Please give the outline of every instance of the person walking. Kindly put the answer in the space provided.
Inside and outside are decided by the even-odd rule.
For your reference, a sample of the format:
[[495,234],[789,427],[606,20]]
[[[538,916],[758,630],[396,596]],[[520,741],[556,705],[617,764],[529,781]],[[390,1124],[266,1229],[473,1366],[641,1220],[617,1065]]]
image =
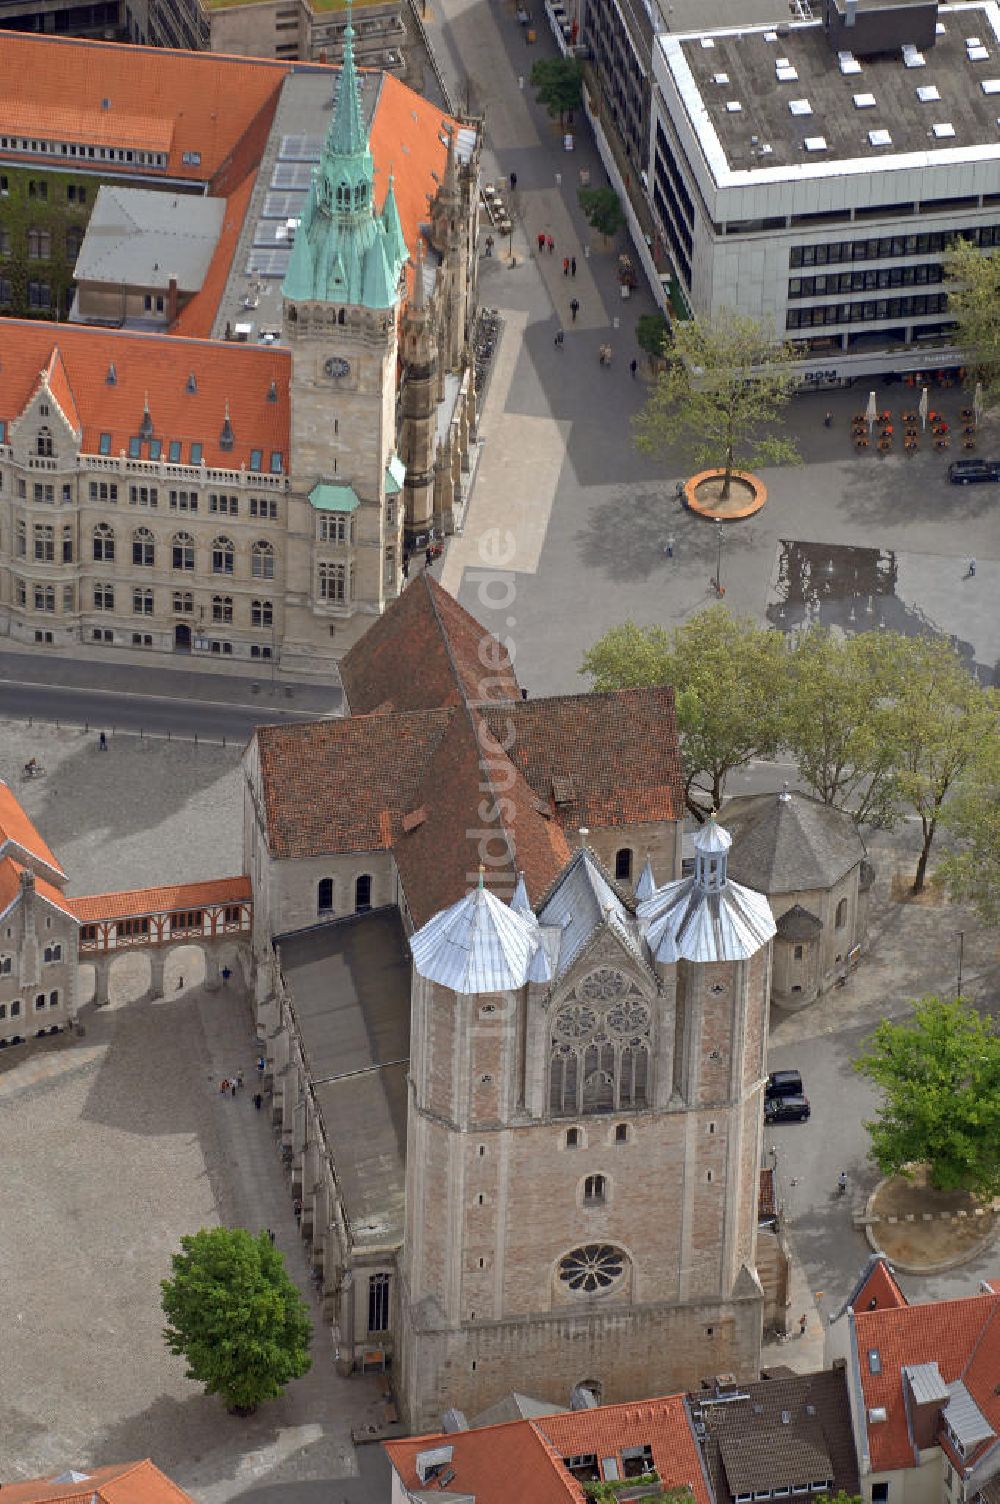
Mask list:
[[635,380],[637,373],[637,361],[634,357],[630,362],[629,367],[631,378]]
[[970,560],[968,567],[966,578],[971,578],[976,576],[976,560],[973,556]]
[[223,1078],[220,1087],[220,1094],[227,1095],[229,1088],[229,1082],[228,1078]]
[[237,1081],[234,1079],[230,1084],[231,1095],[234,1100],[237,1094]]
[[259,1055],[257,1059],[257,1067],[258,1077],[262,1079],[266,1065],[265,1057],[263,1055]]
[[244,1085],[244,1072],[242,1068],[239,1068],[236,1079],[238,1087],[242,1089]]
[[544,231],[538,234],[537,239],[537,243],[539,254],[543,253],[545,249],[546,239]]
[[572,256],[570,260],[570,271],[571,277],[575,278],[577,270],[576,256]]
[[807,1326],[807,1318],[806,1314],[802,1314],[799,1319],[799,1336],[803,1337],[805,1334]]
[[564,342],[564,331],[559,330],[554,337],[554,346],[558,349],[562,349]]
[[254,1101],[255,1110],[259,1112],[261,1109],[263,1100],[262,1095],[259,1091],[254,1094],[253,1102]]
[[429,544],[425,551],[425,566],[428,570],[433,562],[433,552]]
[[674,555],[675,540],[673,535],[668,535],[665,546],[665,551],[668,558],[672,559]]
[[568,257],[564,257],[562,265],[563,267],[563,273],[564,277],[569,275],[569,267],[570,263]]
[[275,1233],[268,1227],[267,1232],[269,1239],[271,1245],[274,1246],[276,1241]]
[[183,990],[184,984],[184,980],[183,975],[178,976],[177,990]]
[[512,171],[509,175],[509,184],[512,192],[516,190],[518,180],[516,171]]
[[555,246],[554,239],[550,233],[546,238],[546,242],[549,254],[553,254]]
[[571,316],[574,323],[576,322],[580,306],[578,299],[574,297],[570,303]]
[[106,734],[102,729],[99,735],[99,750],[106,752],[108,749],[108,744]]

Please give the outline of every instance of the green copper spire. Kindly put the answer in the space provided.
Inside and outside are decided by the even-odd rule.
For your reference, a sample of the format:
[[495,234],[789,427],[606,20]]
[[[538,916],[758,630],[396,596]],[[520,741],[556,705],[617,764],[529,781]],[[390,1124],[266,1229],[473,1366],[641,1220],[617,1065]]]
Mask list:
[[400,277],[408,255],[391,186],[381,216],[376,214],[373,198],[374,163],[363,115],[353,53],[353,29],[349,21],[345,36],[345,49],[335,106],[318,167],[314,171],[283,285],[283,297],[292,301],[323,301],[385,310],[397,302]]

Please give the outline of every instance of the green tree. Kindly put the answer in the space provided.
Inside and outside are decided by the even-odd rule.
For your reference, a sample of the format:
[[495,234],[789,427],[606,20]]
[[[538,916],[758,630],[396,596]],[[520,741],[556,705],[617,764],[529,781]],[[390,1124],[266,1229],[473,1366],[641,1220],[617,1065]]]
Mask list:
[[722,500],[728,498],[733,469],[764,464],[796,463],[800,459],[795,444],[783,433],[774,431],[794,389],[794,381],[785,368],[792,355],[791,348],[771,335],[759,321],[744,315],[724,311],[714,323],[695,318],[675,324],[665,368],[653,385],[645,406],[634,422],[635,443],[641,451],[654,454],[678,442],[696,466],[723,469]]
[[203,1382],[207,1394],[218,1394],[233,1413],[251,1414],[262,1401],[279,1397],[290,1380],[303,1376],[311,1365],[308,1349],[312,1334],[307,1306],[286,1272],[282,1255],[274,1248],[266,1231],[255,1237],[245,1230],[217,1227],[181,1238],[182,1253],[172,1255],[172,1278],[162,1281],[162,1308],[169,1323],[163,1332],[169,1351],[187,1358],[187,1377]]
[[550,116],[558,117],[561,126],[566,117],[582,106],[582,66],[575,58],[540,58],[533,64],[530,79],[536,90],[536,101],[545,105]]
[[881,719],[893,751],[892,797],[915,812],[921,823],[922,843],[912,886],[914,894],[923,890],[928,860],[945,801],[997,733],[997,698],[993,691],[983,690],[965,668],[950,641],[925,637],[908,638],[896,635],[892,643],[897,679],[892,699]]
[[610,187],[578,189],[578,200],[589,225],[603,235],[606,241],[610,241],[625,223],[625,216],[620,199],[616,192]]
[[896,787],[892,778],[895,748],[887,733],[885,706],[898,681],[895,634],[869,632],[843,638],[823,626],[814,626],[799,635],[791,649],[782,690],[782,741],[797,762],[801,779],[817,798],[834,808],[850,810],[859,824],[870,820],[885,825],[893,822]]
[[596,690],[669,683],[674,689],[685,793],[689,810],[700,819],[720,806],[728,773],[755,758],[772,756],[780,743],[780,688],[787,650],[782,634],[758,627],[752,620],[734,617],[724,606],[709,607],[675,629],[641,628],[630,621],[609,630],[585,655],[580,673],[591,675]]
[[1000,397],[1000,256],[993,252],[984,254],[968,239],[959,239],[945,257],[945,279],[949,315],[957,321],[956,342],[967,352],[969,361],[990,397]]
[[957,847],[949,851],[939,863],[936,875],[945,882],[952,899],[971,903],[984,921],[993,926],[1000,924],[1000,744],[996,735],[990,735],[978,751],[971,768],[942,812],[942,822],[958,840]]
[[640,315],[636,325],[636,337],[639,347],[654,361],[660,360],[665,356],[667,344],[671,335],[670,322],[662,312]]
[[982,1198],[1000,1193],[1000,1037],[993,1019],[980,1017],[967,1002],[928,996],[917,1003],[912,1023],[881,1021],[854,1068],[882,1088],[885,1096],[877,1117],[865,1124],[871,1138],[870,1155],[883,1174],[907,1174],[913,1165],[927,1164],[932,1185],[938,1190],[966,1190]]

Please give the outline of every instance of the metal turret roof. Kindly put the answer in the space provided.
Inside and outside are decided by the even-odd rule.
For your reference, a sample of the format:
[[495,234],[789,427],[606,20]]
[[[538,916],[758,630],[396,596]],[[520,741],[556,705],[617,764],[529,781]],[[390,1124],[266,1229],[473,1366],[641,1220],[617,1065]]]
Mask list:
[[650,898],[656,890],[656,885],[650,857],[647,855],[646,861],[635,887],[635,894],[637,902],[642,902]]
[[696,859],[694,875],[669,883],[639,904],[637,913],[647,944],[658,962],[670,965],[681,959],[696,962],[748,959],[772,939],[777,931],[766,897],[729,880],[725,862],[731,839],[728,832],[717,824],[713,815],[695,839]]
[[435,916],[411,937],[410,945],[416,971],[422,977],[464,995],[493,993],[520,989],[526,983],[541,942],[537,924],[514,912],[481,883],[456,903]]

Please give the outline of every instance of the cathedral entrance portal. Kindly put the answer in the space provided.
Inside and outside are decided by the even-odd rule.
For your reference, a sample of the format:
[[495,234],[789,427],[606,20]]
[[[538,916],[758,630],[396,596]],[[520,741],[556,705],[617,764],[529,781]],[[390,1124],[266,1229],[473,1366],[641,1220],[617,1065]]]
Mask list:
[[175,627],[175,633],[174,650],[180,652],[190,652],[192,647],[192,638],[191,629],[189,625],[185,623],[178,623]]

